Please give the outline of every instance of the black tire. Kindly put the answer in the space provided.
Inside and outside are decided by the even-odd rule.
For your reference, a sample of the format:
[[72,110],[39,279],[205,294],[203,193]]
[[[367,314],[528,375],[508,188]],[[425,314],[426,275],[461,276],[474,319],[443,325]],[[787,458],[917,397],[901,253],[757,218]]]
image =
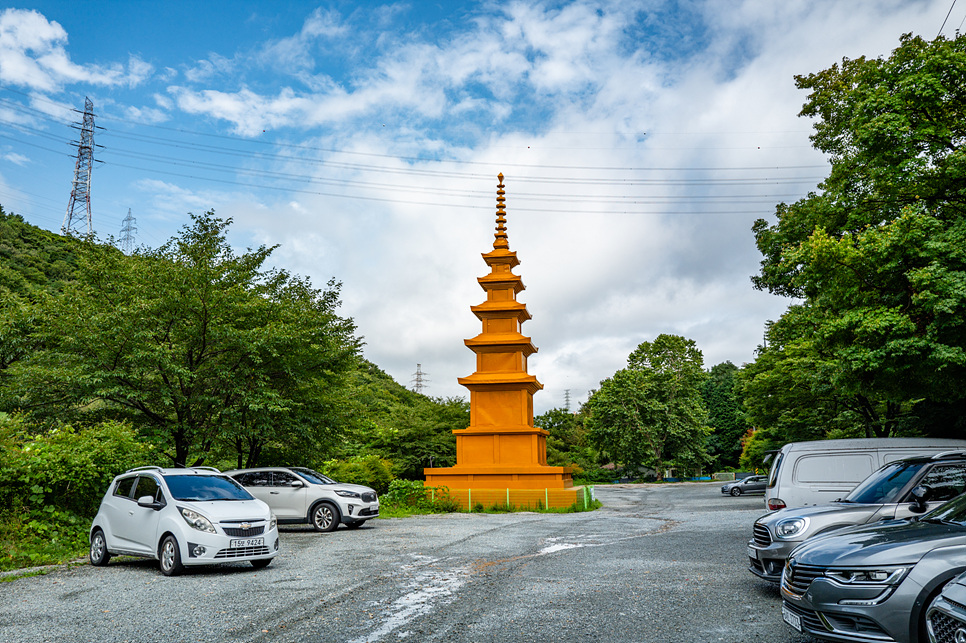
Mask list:
[[357,529],[361,527],[367,521],[363,520],[359,520],[361,521],[345,522],[344,523],[348,529]]
[[161,572],[167,576],[175,576],[181,574],[184,569],[181,559],[179,544],[173,535],[169,535],[163,539],[159,551],[159,564]]
[[107,548],[106,538],[101,530],[97,529],[92,533],[90,541],[89,560],[92,565],[97,566],[106,566],[110,560],[111,556]]
[[259,559],[250,561],[251,565],[256,569],[262,569],[268,566],[272,561],[272,557],[267,559]]
[[731,495],[736,497],[741,495],[742,493],[741,489],[738,487],[733,487],[730,491],[730,495]]
[[335,530],[338,526],[340,522],[340,514],[338,509],[333,505],[327,502],[321,502],[314,506],[310,513],[310,522],[315,530],[321,532],[330,532]]

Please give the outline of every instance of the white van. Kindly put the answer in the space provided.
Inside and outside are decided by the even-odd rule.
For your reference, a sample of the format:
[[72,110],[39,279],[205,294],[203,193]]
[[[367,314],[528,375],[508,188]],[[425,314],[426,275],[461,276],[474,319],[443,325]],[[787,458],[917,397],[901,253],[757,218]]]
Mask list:
[[887,462],[913,456],[928,456],[947,451],[966,450],[966,440],[927,438],[873,438],[869,439],[841,439],[788,443],[774,456],[765,493],[765,503],[768,510],[824,504],[847,495],[855,485]]

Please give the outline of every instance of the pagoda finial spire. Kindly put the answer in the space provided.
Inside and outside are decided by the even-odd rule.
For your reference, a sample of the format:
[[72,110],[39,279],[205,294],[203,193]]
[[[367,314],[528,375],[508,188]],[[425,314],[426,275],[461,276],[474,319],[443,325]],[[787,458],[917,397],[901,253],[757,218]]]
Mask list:
[[507,230],[506,229],[505,194],[503,181],[504,177],[502,173],[498,173],[497,207],[496,230],[493,248],[509,250]]

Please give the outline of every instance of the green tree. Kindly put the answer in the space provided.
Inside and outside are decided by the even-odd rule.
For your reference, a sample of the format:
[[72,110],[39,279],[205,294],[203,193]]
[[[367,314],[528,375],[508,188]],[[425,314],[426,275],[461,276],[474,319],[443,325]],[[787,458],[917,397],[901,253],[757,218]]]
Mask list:
[[763,257],[760,274],[752,279],[757,288],[800,300],[786,314],[798,335],[783,337],[784,356],[774,362],[788,368],[788,358],[813,367],[812,374],[798,374],[796,384],[810,386],[813,394],[849,410],[845,417],[829,406],[825,414],[844,420],[858,420],[867,436],[899,435],[914,430],[924,417],[950,417],[936,406],[963,406],[966,357],[966,219],[966,86],[966,36],[928,41],[907,34],[888,58],[848,60],[819,73],[796,77],[797,86],[811,91],[800,115],[816,118],[813,144],[830,157],[831,173],[816,192],[791,205],[779,204],[774,225],[759,219],[753,229]]
[[660,479],[668,465],[694,471],[709,463],[704,444],[708,432],[707,415],[701,396],[701,383],[705,377],[702,354],[693,341],[679,336],[661,334],[652,342],[644,342],[628,357],[628,366],[601,384],[585,405],[589,414],[586,421],[590,438],[599,449],[632,471],[642,466],[653,468]]
[[547,430],[550,434],[547,439],[547,463],[552,466],[571,466],[574,477],[580,477],[586,472],[599,470],[597,451],[589,443],[582,413],[574,413],[564,408],[554,408],[534,418],[534,426]]
[[352,397],[363,420],[359,427],[343,441],[338,458],[348,458],[373,454],[392,462],[394,475],[402,479],[419,480],[424,478],[423,468],[432,467],[447,467],[456,464],[456,441],[453,431],[466,428],[470,422],[469,405],[463,397],[434,398],[406,389],[373,364],[365,361],[354,374]]
[[741,393],[738,375],[739,369],[729,361],[713,366],[701,386],[701,391],[708,414],[708,424],[712,429],[707,445],[710,456],[715,457],[717,468],[737,467],[742,450],[741,438],[748,429],[748,425],[745,419],[741,401]]
[[183,228],[180,234],[156,250],[142,250],[129,257],[108,246],[80,244],[78,277],[60,294],[45,295],[37,306],[37,344],[44,347],[7,369],[15,383],[19,407],[61,415],[96,412],[126,416],[164,447],[166,455],[177,465],[201,463],[218,441],[229,440],[245,450],[251,465],[267,442],[293,439],[311,446],[332,439],[346,420],[337,404],[346,374],[355,366],[360,344],[352,320],[337,317],[339,285],[331,281],[326,291],[315,290],[305,281],[283,271],[262,268],[274,248],[263,247],[236,255],[225,239],[231,220],[217,219],[210,211]]

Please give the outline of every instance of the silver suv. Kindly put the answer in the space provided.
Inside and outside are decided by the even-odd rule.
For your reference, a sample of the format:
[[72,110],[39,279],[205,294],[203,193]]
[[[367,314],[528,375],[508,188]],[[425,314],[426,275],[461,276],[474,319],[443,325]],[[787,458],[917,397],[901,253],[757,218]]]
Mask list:
[[241,484],[256,497],[267,503],[276,514],[280,523],[310,523],[317,531],[328,532],[335,530],[341,522],[348,528],[359,528],[368,520],[379,516],[379,504],[376,492],[369,487],[353,484],[339,483],[319,473],[305,467],[264,467],[229,471],[225,472]]
[[[794,548],[811,537],[845,527],[913,516],[921,514],[966,491],[966,452],[958,451],[938,454],[931,457],[915,457],[891,462],[869,476],[844,498],[827,505],[783,509],[763,516],[754,522],[752,538],[748,545],[749,571],[762,578],[777,583],[780,579],[785,562]],[[914,494],[916,487],[925,487]]]
[[103,499],[90,529],[90,563],[97,566],[107,565],[113,555],[123,554],[158,559],[162,573],[169,576],[180,574],[185,566],[240,561],[248,561],[256,568],[266,567],[279,552],[279,540],[275,516],[266,504],[255,498],[234,480],[212,468],[176,468],[143,467],[127,471],[113,480]]

